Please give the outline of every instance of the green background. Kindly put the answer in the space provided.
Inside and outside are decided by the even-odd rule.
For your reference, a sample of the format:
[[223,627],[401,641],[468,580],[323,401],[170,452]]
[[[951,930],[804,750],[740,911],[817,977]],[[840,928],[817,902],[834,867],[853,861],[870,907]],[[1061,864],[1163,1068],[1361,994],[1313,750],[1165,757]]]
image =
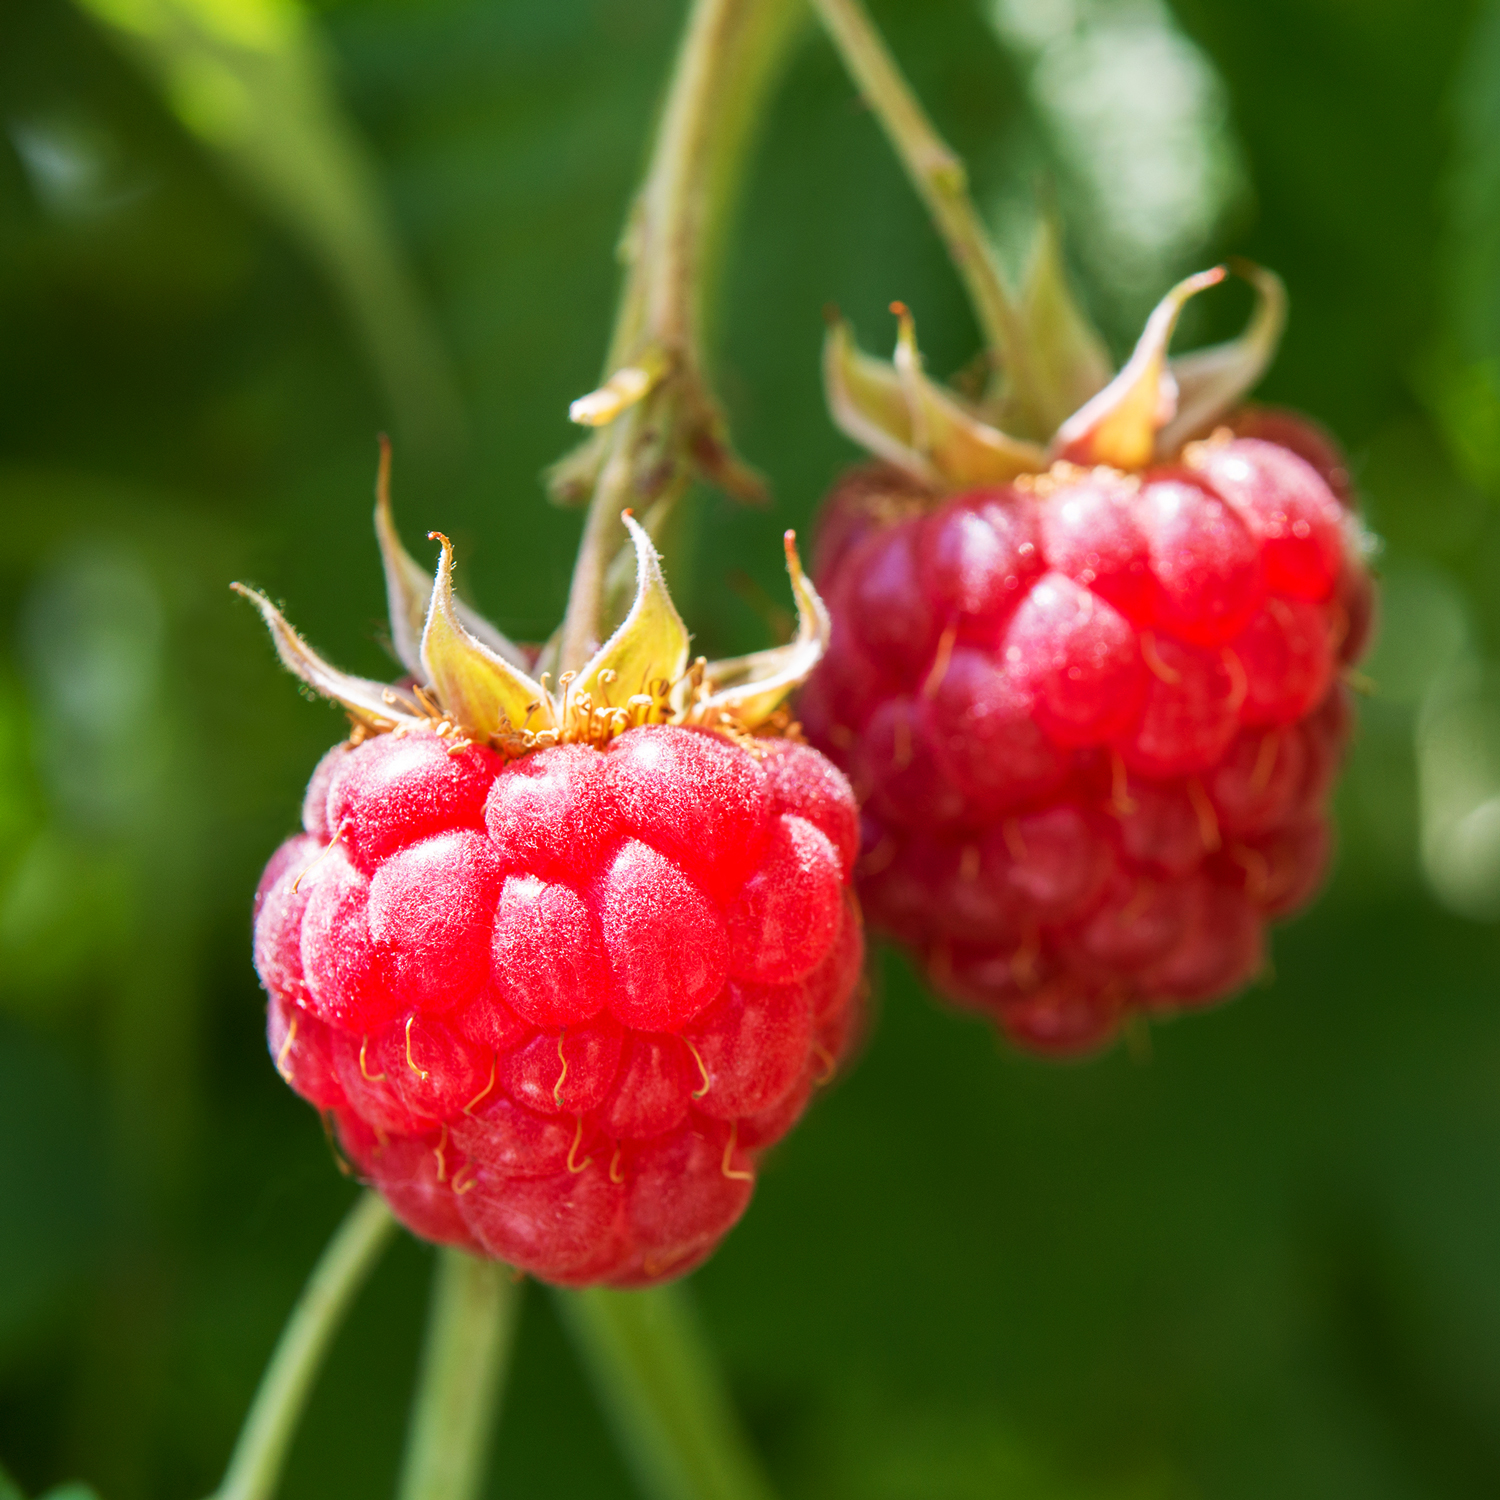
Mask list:
[[[341,297],[305,239],[192,135],[94,17],[59,0],[10,0],[0,21],[0,1458],[29,1494],[80,1477],[109,1500],[192,1498],[215,1484],[270,1344],[319,1248],[355,1192],[335,1171],[314,1115],[282,1086],[265,1056],[247,906],[261,864],[289,828],[333,711],[300,698],[228,581],[263,584],[343,667],[386,676],[383,597],[369,523],[375,432],[397,437],[396,504],[411,543],[440,526],[456,540],[468,594],[521,638],[558,619],[578,525],[543,500],[538,474],[573,442],[566,406],[596,381],[617,276],[611,256],[683,11],[668,0],[334,0],[316,18],[425,315],[451,365],[466,437],[423,430],[417,406],[391,407]],[[1340,800],[1341,858],[1328,892],[1276,937],[1275,978],[1214,1013],[1155,1027],[1145,1044],[1067,1067],[1017,1057],[930,1003],[900,959],[877,957],[878,1026],[856,1071],[819,1103],[767,1166],[753,1210],[691,1287],[777,1484],[791,1497],[1487,1497],[1500,1492],[1500,997],[1496,927],[1446,910],[1431,895],[1420,861],[1419,753],[1435,682],[1461,678],[1482,719],[1500,652],[1500,12],[1450,0],[1181,0],[1175,14],[1225,88],[1245,186],[1198,259],[1235,250],[1286,277],[1293,319],[1264,393],[1325,419],[1348,447],[1390,583],[1386,641]],[[811,509],[851,452],[823,415],[817,366],[823,307],[835,300],[882,345],[887,301],[907,300],[939,370],[963,364],[975,346],[961,293],[882,139],[810,27],[768,125],[725,263],[717,378],[743,452],[770,477],[776,504],[752,511],[706,494],[673,560],[674,586],[710,655],[767,640],[746,576],[785,598],[776,536]],[[393,1483],[431,1255],[404,1239],[357,1304],[297,1439],[288,1498],[373,1495]],[[943,128],[967,156],[988,205],[1050,171],[1023,61],[965,0],[892,0],[874,8]],[[526,1299],[491,1495],[551,1498],[634,1494],[545,1296]],[[1139,303],[1095,277],[1087,289],[1120,354]],[[1235,300],[1204,311],[1188,337],[1234,326]]]

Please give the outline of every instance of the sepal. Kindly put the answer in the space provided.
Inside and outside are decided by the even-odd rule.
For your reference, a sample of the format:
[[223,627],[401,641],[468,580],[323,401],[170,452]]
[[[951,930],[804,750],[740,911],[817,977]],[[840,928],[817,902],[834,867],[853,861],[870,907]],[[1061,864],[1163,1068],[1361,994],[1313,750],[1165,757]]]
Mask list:
[[856,344],[849,322],[841,318],[831,321],[824,343],[823,364],[825,394],[833,421],[844,434],[876,456],[902,469],[923,484],[937,485],[939,478],[935,468],[914,449],[910,413],[904,388],[893,365],[864,353]]
[[579,672],[569,691],[576,695],[588,695],[595,707],[623,707],[629,698],[641,695],[659,697],[658,686],[677,682],[687,667],[690,636],[667,590],[658,555],[650,537],[628,510],[621,515],[636,550],[637,586],[633,605],[621,625]]
[[[380,460],[377,476],[374,524],[386,581],[392,645],[398,660],[414,675],[422,674],[421,642],[432,595],[432,582],[425,570],[406,551],[395,525],[390,496],[391,447],[387,437],[380,435]],[[525,654],[500,631],[472,609],[455,599],[454,607],[465,628],[491,650],[517,667],[525,668]]]
[[420,646],[421,664],[447,718],[467,733],[486,740],[512,733],[538,732],[553,727],[557,721],[545,687],[469,633],[459,615],[452,589],[453,548],[441,533],[431,533],[442,547]]
[[1114,380],[1061,425],[1051,445],[1055,459],[1086,466],[1102,465],[1130,472],[1147,466],[1156,451],[1158,433],[1171,422],[1177,411],[1177,383],[1167,361],[1168,347],[1183,305],[1194,295],[1222,281],[1227,274],[1225,267],[1216,267],[1180,281],[1154,309],[1131,356]]
[[379,732],[420,723],[426,717],[420,705],[409,695],[389,685],[343,673],[329,665],[310,648],[280,612],[261,592],[236,582],[230,587],[256,607],[270,631],[278,656],[285,667],[322,696],[341,704],[365,728]]
[[1257,302],[1244,332],[1237,339],[1187,354],[1171,361],[1169,367],[1178,387],[1177,414],[1157,436],[1156,454],[1159,459],[1175,454],[1185,443],[1212,430],[1258,382],[1274,358],[1286,321],[1287,297],[1284,284],[1274,272],[1246,261],[1230,261],[1229,268],[1253,286]]
[[808,678],[826,651],[831,631],[829,612],[801,566],[793,530],[783,535],[787,567],[797,608],[797,628],[793,640],[782,646],[707,665],[703,675],[704,695],[692,709],[689,717],[714,728],[726,719],[750,731],[767,722],[789,695]]
[[[1111,379],[1112,365],[1106,344],[1075,299],[1066,272],[1059,226],[1052,214],[1045,214],[1040,222],[1027,269],[1020,310],[1030,362],[1030,406],[1042,434],[1050,435],[1066,418],[1101,391]],[[1024,413],[1015,397],[1003,397],[994,416],[997,425],[1006,430],[1025,430]]]
[[831,326],[825,342],[824,368],[826,396],[835,422],[852,439],[923,484],[939,489],[1005,483],[1022,474],[1045,470],[1048,461],[1041,447],[1012,437],[984,421],[962,401],[929,378],[923,368],[910,312],[900,303],[892,305],[899,318],[897,348],[892,362],[876,360],[858,348],[847,323],[840,319]]
[[607,426],[628,408],[641,400],[659,383],[671,368],[671,360],[662,349],[649,349],[638,359],[615,370],[601,386],[569,403],[569,417],[575,424],[593,428]]
[[1038,445],[1015,438],[981,420],[956,397],[926,375],[916,339],[914,319],[903,303],[891,304],[898,318],[898,339],[893,361],[908,408],[913,447],[934,467],[946,485],[963,487],[1007,483],[1024,473],[1035,473],[1047,466],[1046,455]]

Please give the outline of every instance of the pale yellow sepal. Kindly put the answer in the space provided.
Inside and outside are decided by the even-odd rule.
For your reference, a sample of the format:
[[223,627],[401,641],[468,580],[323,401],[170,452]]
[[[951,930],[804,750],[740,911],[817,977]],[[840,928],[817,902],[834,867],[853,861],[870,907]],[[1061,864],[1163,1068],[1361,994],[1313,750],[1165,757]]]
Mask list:
[[1128,471],[1146,467],[1156,450],[1157,434],[1171,422],[1177,410],[1177,386],[1167,361],[1168,347],[1183,306],[1194,295],[1222,281],[1227,274],[1225,267],[1216,267],[1180,281],[1154,309],[1131,356],[1114,380],[1061,425],[1051,445],[1054,458],[1086,466],[1103,465]]
[[931,380],[923,370],[911,316],[901,304],[892,304],[900,319],[897,348],[892,362],[877,360],[858,349],[846,322],[832,325],[825,343],[824,368],[827,399],[836,424],[855,441],[924,484],[937,489],[1006,483],[1022,474],[1045,470],[1047,455],[1037,445],[1013,438],[983,421],[955,396]]
[[898,317],[898,340],[893,362],[908,407],[912,446],[951,488],[1007,483],[1024,473],[1035,473],[1047,468],[1047,456],[1038,445],[1013,438],[982,420],[925,374],[916,338],[914,319],[902,303],[891,305]]
[[[1051,213],[1041,218],[1028,266],[1020,308],[1030,360],[1030,398],[1027,404],[1042,435],[1050,435],[1059,425],[1107,385],[1113,370],[1107,347],[1075,299],[1066,272],[1059,226]],[[1020,403],[1006,398],[995,415],[996,425],[1006,430],[1026,430]]]
[[1256,385],[1274,358],[1285,324],[1288,300],[1283,282],[1272,271],[1245,261],[1232,261],[1229,268],[1252,285],[1256,294],[1256,306],[1243,334],[1237,339],[1197,351],[1170,361],[1169,368],[1177,386],[1177,413],[1156,437],[1156,457],[1163,458],[1175,454],[1185,443],[1208,432]]
[[793,639],[785,645],[707,665],[702,682],[707,694],[692,709],[689,718],[715,728],[726,718],[751,731],[767,721],[795,689],[807,679],[826,650],[832,626],[827,608],[803,570],[795,543],[795,532],[788,530],[784,536],[786,563],[798,612],[797,628]]
[[390,499],[391,451],[389,441],[382,434],[377,478],[374,523],[385,576],[392,646],[399,661],[414,675],[421,676],[420,644],[432,590],[431,579],[423,568],[405,550],[395,526]]
[[484,740],[510,732],[534,732],[551,728],[556,723],[551,700],[542,685],[484,644],[466,629],[458,614],[452,588],[452,549],[447,537],[432,532],[442,548],[420,647],[421,664],[447,718],[467,733]]
[[281,613],[261,592],[236,582],[230,586],[255,606],[269,629],[280,661],[295,675],[321,695],[337,702],[369,730],[384,731],[421,722],[425,716],[419,704],[412,697],[389,685],[343,673],[327,664],[306,644]]
[[578,674],[569,691],[574,695],[588,695],[594,708],[623,707],[631,697],[639,695],[661,696],[653,690],[662,683],[675,684],[687,667],[690,636],[668,593],[658,554],[648,534],[627,510],[622,517],[635,548],[637,567],[637,593],[625,620]]
[[627,510],[622,517],[636,551],[637,594],[625,621],[578,674],[565,673],[550,692],[546,672],[539,681],[494,652],[464,626],[452,590],[452,545],[439,532],[430,534],[442,547],[417,656],[422,686],[407,690],[342,674],[317,658],[269,601],[251,589],[235,585],[263,614],[283,663],[317,692],[342,704],[366,732],[380,732],[425,726],[460,743],[482,741],[511,757],[567,741],[602,746],[619,733],[646,723],[690,723],[721,730],[750,731],[764,724],[812,671],[826,648],[830,630],[829,614],[801,567],[791,531],[785,534],[787,564],[798,609],[797,635],[784,646],[709,665],[701,659],[689,665],[689,635],[667,591],[658,556],[647,532]]
[[872,357],[858,348],[849,324],[841,319],[831,324],[824,342],[823,367],[825,394],[834,423],[851,439],[876,456],[906,472],[922,483],[935,486],[941,481],[936,469],[913,447],[910,409],[903,384],[892,363]]
[[[422,676],[421,643],[432,595],[432,579],[404,548],[395,525],[390,496],[391,451],[389,441],[382,434],[376,487],[375,530],[381,554],[387,590],[392,646],[399,661],[415,676]],[[514,666],[524,669],[527,663],[520,649],[484,618],[455,597],[454,606],[460,620],[471,635]]]

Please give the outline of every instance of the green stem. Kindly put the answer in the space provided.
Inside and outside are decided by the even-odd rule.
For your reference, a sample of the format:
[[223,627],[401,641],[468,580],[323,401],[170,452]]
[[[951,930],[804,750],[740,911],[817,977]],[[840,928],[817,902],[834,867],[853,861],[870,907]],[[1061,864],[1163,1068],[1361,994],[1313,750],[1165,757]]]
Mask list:
[[507,1265],[475,1258],[457,1250],[445,1249],[438,1260],[426,1338],[397,1500],[475,1500],[481,1489],[520,1303],[521,1286]]
[[772,1500],[772,1489],[736,1417],[718,1370],[683,1287],[669,1286],[638,1292],[617,1292],[599,1288],[557,1294],[562,1314],[641,1490],[652,1500]]
[[367,1191],[350,1211],[322,1255],[284,1329],[243,1426],[215,1500],[268,1500],[276,1489],[296,1426],[321,1363],[348,1309],[396,1228],[396,1222],[381,1198]]
[[[645,180],[632,207],[623,242],[628,268],[609,348],[606,377],[629,365],[648,377],[645,388],[613,423],[598,472],[571,585],[557,659],[564,670],[585,663],[605,632],[608,568],[623,539],[620,510],[673,497],[687,487],[695,438],[716,442],[714,407],[702,386],[702,333],[704,292],[764,101],[797,30],[798,12],[793,0],[694,0],[675,64]],[[750,478],[726,458],[717,474],[748,489]]]
[[963,280],[986,342],[1001,362],[1024,409],[1031,415],[1033,381],[1023,321],[1007,286],[988,233],[969,195],[966,169],[961,159],[940,136],[859,0],[811,0],[866,103],[873,110],[945,242],[949,256]]

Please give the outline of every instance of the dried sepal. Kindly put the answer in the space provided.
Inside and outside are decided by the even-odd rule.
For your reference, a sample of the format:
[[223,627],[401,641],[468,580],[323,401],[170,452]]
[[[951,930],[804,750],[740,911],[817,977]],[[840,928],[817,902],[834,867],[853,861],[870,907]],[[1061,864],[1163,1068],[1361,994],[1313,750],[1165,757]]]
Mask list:
[[708,665],[703,676],[706,695],[688,711],[688,717],[714,727],[727,718],[743,728],[752,730],[766,722],[792,692],[806,680],[826,651],[832,625],[827,608],[803,570],[795,543],[795,533],[789,530],[783,535],[787,567],[797,608],[797,630],[792,640],[784,645]]
[[914,448],[910,408],[902,382],[892,363],[874,358],[858,348],[847,320],[839,319],[831,323],[824,341],[823,366],[825,394],[834,423],[852,440],[922,483],[934,487],[940,482],[937,470]]
[[924,485],[936,489],[1006,483],[1021,474],[1045,470],[1048,460],[1039,446],[1012,437],[984,421],[952,393],[930,379],[923,370],[912,319],[902,304],[892,304],[899,318],[898,343],[893,361],[880,361],[859,350],[845,321],[833,324],[825,341],[824,366],[826,396],[836,424],[851,438]]
[[1170,360],[1169,369],[1177,384],[1177,413],[1158,435],[1155,448],[1158,459],[1172,456],[1187,442],[1211,430],[1256,385],[1274,358],[1285,324],[1287,305],[1285,286],[1275,273],[1247,261],[1230,261],[1230,269],[1250,283],[1256,294],[1256,305],[1244,332],[1236,339]]
[[[416,677],[423,674],[420,650],[432,593],[432,580],[421,565],[406,551],[395,525],[390,495],[390,471],[391,453],[389,441],[383,434],[380,439],[381,454],[376,486],[375,529],[380,550],[387,589],[392,645],[399,661]],[[455,598],[454,608],[467,631],[514,666],[526,668],[525,653],[479,613]]]
[[1061,425],[1051,445],[1054,458],[1086,466],[1103,465],[1128,471],[1143,468],[1154,455],[1157,433],[1171,421],[1177,409],[1176,384],[1168,367],[1167,351],[1182,308],[1192,296],[1222,281],[1228,272],[1217,266],[1180,281],[1155,307],[1129,360],[1111,383]]
[[1013,437],[986,423],[925,374],[917,343],[913,317],[902,303],[891,304],[898,318],[898,339],[893,364],[908,407],[911,446],[948,487],[1006,484],[1022,474],[1039,472],[1047,468],[1047,456],[1039,446]]
[[576,695],[588,695],[595,708],[623,706],[632,695],[653,694],[653,684],[675,682],[683,673],[688,662],[689,634],[667,590],[658,554],[647,533],[627,510],[622,517],[635,548],[637,571],[636,596],[623,623],[579,672],[569,691]]
[[[1113,369],[1106,344],[1075,299],[1066,272],[1059,226],[1054,216],[1046,213],[1041,219],[1028,264],[1020,311],[1030,358],[1030,397],[1028,405],[1042,435],[1048,435],[1109,383]],[[1024,430],[1023,412],[1014,397],[1005,397],[995,415],[996,425],[1006,430]]]
[[769,504],[769,491],[765,478],[739,455],[731,441],[727,422],[718,406],[707,393],[699,391],[699,411],[689,434],[688,451],[699,474],[732,498],[747,504],[762,506]]
[[388,685],[342,672],[323,661],[305,642],[276,607],[260,592],[237,582],[230,586],[255,606],[268,627],[278,655],[284,666],[320,695],[341,704],[360,724],[373,731],[384,731],[421,722],[425,716],[420,705],[408,695]]
[[570,402],[569,419],[579,425],[596,428],[608,425],[631,406],[643,399],[669,372],[673,363],[665,351],[659,348],[646,349],[637,359],[616,369],[600,387]]
[[452,589],[453,556],[450,541],[439,532],[430,534],[442,546],[420,648],[421,664],[444,712],[451,722],[476,738],[487,739],[509,732],[538,731],[554,726],[553,705],[542,685],[482,642],[466,628],[459,615]]
[[421,675],[420,644],[432,589],[429,576],[404,548],[394,523],[390,495],[391,449],[390,441],[383,433],[380,438],[380,456],[377,476],[374,524],[386,582],[392,646],[399,661],[414,675]]

